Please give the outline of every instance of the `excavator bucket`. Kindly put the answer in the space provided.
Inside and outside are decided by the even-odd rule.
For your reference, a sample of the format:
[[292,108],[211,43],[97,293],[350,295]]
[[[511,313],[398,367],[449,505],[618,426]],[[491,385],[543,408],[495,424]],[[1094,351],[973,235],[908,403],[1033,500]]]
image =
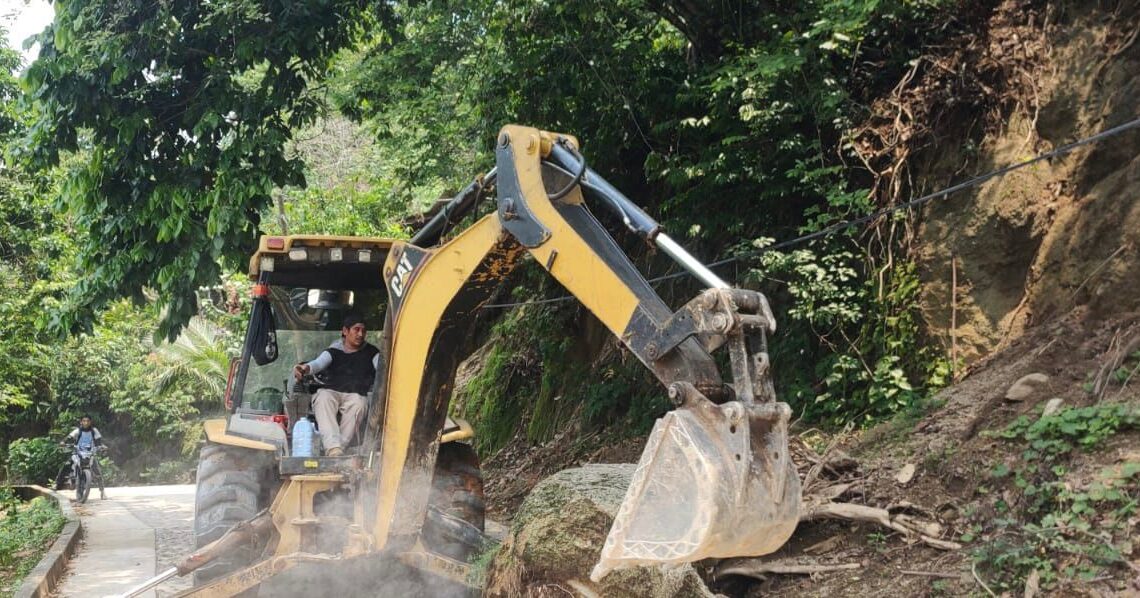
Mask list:
[[596,583],[611,570],[653,564],[679,564],[709,558],[764,555],[776,551],[791,536],[797,524],[800,510],[800,481],[789,454],[787,432],[790,409],[785,403],[767,402],[749,405],[735,400],[718,406],[700,395],[657,421],[591,577]]

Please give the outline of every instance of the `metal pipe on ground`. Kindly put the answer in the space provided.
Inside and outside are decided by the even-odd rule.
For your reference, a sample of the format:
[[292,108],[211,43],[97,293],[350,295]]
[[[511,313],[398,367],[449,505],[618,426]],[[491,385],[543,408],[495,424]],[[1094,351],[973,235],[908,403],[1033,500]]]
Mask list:
[[223,554],[254,537],[266,533],[273,528],[272,519],[269,512],[265,510],[249,520],[239,523],[227,531],[219,538],[196,551],[181,562],[132,588],[118,598],[131,598],[147,591],[176,576],[184,576],[212,561]]

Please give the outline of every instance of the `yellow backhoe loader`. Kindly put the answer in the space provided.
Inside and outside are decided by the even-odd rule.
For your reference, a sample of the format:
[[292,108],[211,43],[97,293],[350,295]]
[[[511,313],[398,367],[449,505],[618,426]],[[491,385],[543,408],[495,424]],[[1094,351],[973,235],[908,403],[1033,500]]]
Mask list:
[[[788,451],[789,406],[775,400],[765,340],[776,324],[763,294],[731,287],[675,243],[657,223],[586,164],[573,137],[512,125],[502,128],[496,143],[496,167],[452,198],[411,240],[307,236],[264,236],[250,264],[254,302],[242,356],[233,363],[225,397],[229,417],[208,422],[198,470],[195,530],[198,552],[130,592],[134,596],[176,575],[195,574],[195,585],[181,596],[231,596],[268,583],[297,565],[355,564],[357,569],[377,570],[392,562],[461,588],[483,536],[483,492],[478,460],[467,441],[474,434],[467,423],[447,417],[457,365],[467,354],[476,313],[528,255],[596,316],[659,379],[674,408],[656,423],[592,575],[595,580],[618,568],[770,553],[787,541],[798,520],[801,488]],[[381,353],[360,443],[339,456],[293,456],[289,427],[310,410],[312,381],[293,381],[292,366],[314,356],[339,335],[341,320],[349,309],[363,316]],[[587,207],[586,198],[672,258],[709,287],[678,310],[669,309]],[[477,211],[482,197],[494,198],[494,210],[443,242],[444,230]],[[722,377],[712,353],[726,349],[731,375]]]

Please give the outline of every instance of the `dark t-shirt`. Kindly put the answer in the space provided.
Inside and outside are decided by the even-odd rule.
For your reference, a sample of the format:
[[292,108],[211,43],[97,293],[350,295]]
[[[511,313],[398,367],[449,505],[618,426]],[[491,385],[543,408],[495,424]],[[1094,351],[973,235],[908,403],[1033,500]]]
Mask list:
[[356,393],[366,395],[370,390],[376,375],[378,348],[367,342],[359,350],[352,352],[345,352],[343,340],[337,340],[316,359],[309,363],[311,370],[314,374],[324,372],[325,387],[340,392]]

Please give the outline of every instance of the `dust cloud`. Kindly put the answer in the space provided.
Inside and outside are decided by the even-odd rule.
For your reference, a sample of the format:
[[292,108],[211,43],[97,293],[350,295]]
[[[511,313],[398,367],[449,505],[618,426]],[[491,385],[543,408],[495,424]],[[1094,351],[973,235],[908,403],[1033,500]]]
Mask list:
[[[263,598],[367,597],[376,596],[459,598],[478,597],[481,593],[478,589],[451,582],[441,577],[405,564],[392,553],[376,552],[331,564],[303,563],[261,583],[257,595]],[[314,501],[314,510],[321,517],[342,517],[350,522],[353,518],[355,501],[351,491],[339,490],[319,494]],[[373,512],[377,503],[374,486],[362,480],[357,487],[361,494],[365,512]],[[318,548],[326,554],[339,554],[342,548],[334,538],[328,543],[318,542]],[[418,482],[426,499],[431,489],[431,475]]]

